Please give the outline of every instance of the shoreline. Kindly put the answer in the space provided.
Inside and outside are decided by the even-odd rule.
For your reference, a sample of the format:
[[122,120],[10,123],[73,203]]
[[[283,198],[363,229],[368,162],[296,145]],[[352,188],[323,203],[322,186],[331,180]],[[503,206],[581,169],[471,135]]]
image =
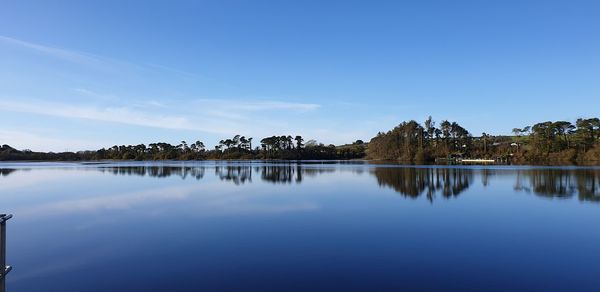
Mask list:
[[159,160],[4,160],[0,161],[0,167],[2,164],[19,163],[27,164],[30,163],[74,163],[86,165],[120,163],[184,163],[188,162],[192,163],[203,162],[250,162],[273,163],[324,164],[359,164],[382,165],[422,166],[536,166],[559,167],[592,167],[596,166],[600,167],[600,161],[581,163],[563,163],[541,162],[515,163],[503,163],[491,162],[487,160],[480,161],[475,159],[460,162],[444,163],[423,163],[405,162],[397,160],[361,159],[319,159],[321,160],[309,159],[290,160],[282,159],[213,159],[191,160],[172,160],[163,159]]

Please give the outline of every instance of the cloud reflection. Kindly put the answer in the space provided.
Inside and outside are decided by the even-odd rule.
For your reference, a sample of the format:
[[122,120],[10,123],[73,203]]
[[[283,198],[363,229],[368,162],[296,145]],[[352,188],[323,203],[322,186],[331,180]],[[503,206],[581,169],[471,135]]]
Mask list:
[[65,199],[37,205],[28,206],[14,212],[25,218],[74,214],[84,214],[115,211],[147,210],[140,207],[150,204],[156,205],[161,204],[165,211],[174,206],[168,202],[185,201],[185,203],[176,205],[175,208],[182,208],[195,214],[203,216],[222,215],[261,214],[274,214],[290,212],[315,210],[320,208],[318,203],[293,200],[271,200],[267,199],[273,194],[256,194],[248,195],[243,190],[235,188],[224,188],[221,182],[214,182],[209,184],[174,186],[155,188],[117,194],[87,195],[83,198]]

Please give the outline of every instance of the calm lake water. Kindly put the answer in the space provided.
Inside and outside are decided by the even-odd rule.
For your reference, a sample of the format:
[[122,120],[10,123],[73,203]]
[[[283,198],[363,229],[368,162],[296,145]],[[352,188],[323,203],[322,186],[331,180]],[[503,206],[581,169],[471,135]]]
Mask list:
[[0,163],[0,212],[15,215],[8,223],[8,263],[15,268],[8,276],[7,291],[341,291],[457,290],[600,291],[600,168],[482,166],[460,167],[418,167],[356,163],[336,163],[280,164],[257,162],[197,162],[91,164],[59,163]]

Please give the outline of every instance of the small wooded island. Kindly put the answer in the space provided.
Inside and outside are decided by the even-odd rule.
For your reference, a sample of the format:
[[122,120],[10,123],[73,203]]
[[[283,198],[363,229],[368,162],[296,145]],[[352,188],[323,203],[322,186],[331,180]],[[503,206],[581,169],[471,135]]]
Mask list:
[[194,160],[217,159],[269,159],[292,160],[324,160],[357,159],[385,160],[409,163],[431,163],[437,161],[453,161],[464,158],[500,160],[515,163],[600,163],[600,118],[579,119],[573,124],[567,121],[549,121],[511,130],[514,135],[502,135],[496,136],[485,133],[475,136],[457,123],[444,120],[437,125],[430,116],[422,125],[413,120],[401,123],[390,131],[379,133],[367,143],[360,140],[341,146],[327,145],[311,140],[305,141],[303,137],[287,135],[266,137],[260,140],[259,145],[253,146],[253,138],[237,135],[229,139],[222,140],[212,149],[207,149],[201,140],[190,144],[184,141],[176,145],[162,142],[147,144],[114,146],[93,151],[65,152],[35,152],[28,150],[17,150],[8,145],[2,145],[0,149],[0,161],[23,160],[53,161],[112,160]]

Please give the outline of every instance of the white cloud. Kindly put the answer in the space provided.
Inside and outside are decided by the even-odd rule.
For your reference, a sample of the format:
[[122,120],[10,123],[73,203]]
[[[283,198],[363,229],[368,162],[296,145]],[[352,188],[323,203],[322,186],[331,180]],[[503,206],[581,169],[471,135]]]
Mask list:
[[[276,134],[303,134],[301,129],[290,129],[290,121],[301,119],[305,110],[317,108],[313,105],[271,101],[241,102],[214,101],[209,104],[199,104],[180,102],[176,105],[166,104],[152,101],[130,102],[127,106],[119,105],[106,106],[85,104],[72,104],[34,100],[2,99],[0,96],[0,111],[6,111],[71,119],[78,119],[102,122],[115,123],[152,128],[173,130],[194,131],[217,135],[218,139],[204,142],[210,145],[219,139],[237,134],[256,137],[264,137]],[[48,134],[34,135],[12,129],[9,134],[6,130],[1,140],[20,149],[25,148],[32,148],[36,151],[73,151],[98,148],[104,145],[123,142],[111,140],[104,135],[103,141],[80,141],[72,137],[44,138]],[[286,112],[285,117],[267,117],[264,112],[269,111]],[[79,89],[81,93],[94,93],[83,89]],[[111,104],[117,103],[120,98],[116,98]],[[296,110],[298,115],[292,115]]]
[[317,109],[321,106],[317,104],[307,103],[292,103],[288,102],[266,101],[261,102],[251,102],[241,103],[233,105],[233,108],[236,108],[244,110],[255,111],[278,110],[278,109],[291,110],[295,110],[308,111]]
[[236,100],[202,99],[196,99],[196,103],[202,106],[209,106],[212,108],[217,108],[229,111],[259,111],[282,110],[310,111],[318,109],[322,106],[321,105],[312,103],[298,103],[268,100],[252,101]]
[[167,129],[184,129],[191,130],[198,129],[191,125],[185,117],[178,116],[152,115],[146,113],[133,111],[125,107],[108,107],[102,108],[90,106],[68,105],[56,103],[36,102],[18,102],[4,101],[0,100],[0,107],[2,110],[34,114],[46,115],[67,118],[72,118],[85,119],[108,122],[120,123],[134,125]]
[[[124,106],[107,106],[77,105],[48,102],[37,100],[18,101],[0,100],[0,110],[68,118],[84,119],[165,129],[186,130],[194,130],[218,134],[230,134],[244,129],[249,130],[247,121],[252,119],[255,125],[263,123],[269,124],[268,120],[252,112],[261,111],[304,111],[316,109],[320,105],[271,101],[245,102],[212,100],[208,103],[202,102],[193,106],[185,103],[179,106],[171,106],[155,101],[148,101],[140,103],[133,103],[133,105],[145,104],[157,108],[162,112],[152,112],[137,110]],[[93,92],[83,89],[77,89],[80,93],[93,94]],[[178,112],[180,114],[162,114],[167,111]],[[279,122],[274,124],[284,125],[285,123]]]

